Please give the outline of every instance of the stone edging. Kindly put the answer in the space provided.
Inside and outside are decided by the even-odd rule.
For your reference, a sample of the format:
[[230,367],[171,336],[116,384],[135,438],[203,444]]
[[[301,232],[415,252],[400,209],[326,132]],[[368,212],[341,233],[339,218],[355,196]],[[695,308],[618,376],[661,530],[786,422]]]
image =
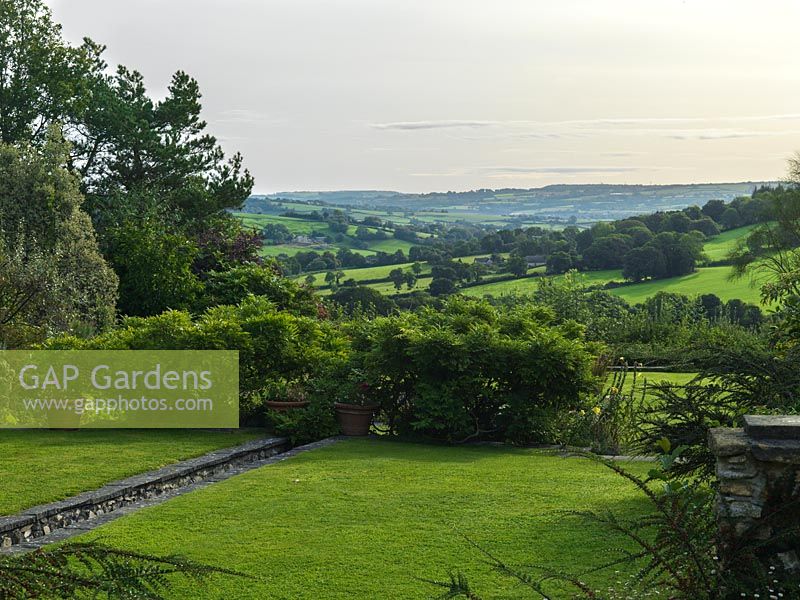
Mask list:
[[55,530],[79,524],[139,502],[155,498],[166,494],[221,475],[238,467],[266,459],[287,450],[289,441],[284,438],[266,438],[252,441],[236,447],[214,451],[202,456],[172,464],[157,470],[137,475],[110,483],[97,490],[89,491],[64,500],[34,507],[12,516],[0,517],[0,551],[50,535]]

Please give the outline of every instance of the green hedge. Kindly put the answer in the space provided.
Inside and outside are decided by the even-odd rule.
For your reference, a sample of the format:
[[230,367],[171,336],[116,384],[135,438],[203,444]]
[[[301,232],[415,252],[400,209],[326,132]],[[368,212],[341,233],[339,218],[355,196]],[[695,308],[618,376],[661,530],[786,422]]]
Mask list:
[[168,311],[154,317],[133,317],[124,319],[120,327],[90,339],[62,336],[50,339],[44,347],[50,349],[130,349],[137,350],[160,349],[190,349],[195,350],[230,349],[239,351],[240,371],[240,393],[242,404],[242,423],[247,424],[259,423],[263,416],[258,392],[272,381],[306,379],[323,370],[326,363],[344,355],[347,347],[346,340],[330,322],[278,309],[270,300],[260,296],[250,296],[237,306],[219,306],[209,309],[194,319],[187,311]]
[[450,299],[441,311],[430,309],[352,323],[350,329],[353,344],[352,369],[361,376],[371,400],[381,405],[381,419],[394,434],[416,435],[453,442],[475,439],[497,439],[523,444],[548,441],[552,418],[561,411],[578,406],[583,395],[591,391],[595,382],[591,373],[593,358],[590,347],[582,340],[582,329],[571,324],[553,327],[551,311],[529,305],[500,310],[485,302]]

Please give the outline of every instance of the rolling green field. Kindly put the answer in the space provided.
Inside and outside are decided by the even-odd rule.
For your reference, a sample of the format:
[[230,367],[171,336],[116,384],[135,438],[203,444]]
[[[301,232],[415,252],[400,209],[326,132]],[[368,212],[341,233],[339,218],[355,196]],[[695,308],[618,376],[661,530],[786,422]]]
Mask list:
[[[633,304],[639,303],[661,291],[678,293],[690,296],[713,293],[723,300],[738,299],[751,303],[758,304],[760,300],[758,281],[754,282],[748,277],[730,280],[732,270],[730,266],[702,267],[693,274],[668,279],[641,282],[607,290]],[[537,278],[505,281],[462,289],[464,295],[474,296],[516,294],[522,294],[534,292],[538,284]],[[704,247],[704,251],[710,260],[723,260],[740,240],[756,226],[748,226],[725,232],[707,242]],[[623,281],[620,269],[580,273],[583,280],[587,285],[602,285],[610,281]]]
[[[539,285],[540,277],[509,280],[465,288],[459,292],[465,295],[476,297],[482,297],[488,295],[499,296],[513,294],[526,294],[533,293]],[[601,285],[613,280],[621,280],[621,270],[608,270],[606,271],[596,271],[580,273],[581,280],[587,285]],[[544,267],[538,267],[529,271],[529,273],[544,271]]]
[[724,232],[708,241],[704,245],[704,252],[710,261],[717,261],[724,260],[732,250],[734,250],[738,242],[748,235],[757,225],[751,225]]
[[317,233],[321,235],[327,235],[331,233],[327,224],[323,222],[273,215],[245,213],[232,213],[240,219],[245,226],[261,229],[269,223],[280,224],[284,225],[292,234],[304,234]]
[[[749,277],[730,281],[731,266],[699,268],[695,273],[683,276],[628,285],[606,290],[632,304],[639,303],[661,291],[678,293],[690,296],[713,293],[725,301],[732,299],[740,299],[746,302],[759,304],[759,290],[757,285],[753,287]],[[487,295],[527,294],[537,290],[538,278],[528,278],[487,284],[463,289],[461,293],[471,296],[481,297]],[[610,281],[622,281],[621,272],[616,270],[581,272],[582,280],[588,285],[602,285]]]
[[[341,270],[345,274],[342,280],[353,279],[358,282],[388,278],[390,271],[399,268],[407,272],[414,263],[410,262],[392,265],[347,269]],[[416,285],[412,290],[418,290],[427,289],[430,283],[430,279],[431,267],[427,262],[420,263],[422,270]],[[365,285],[390,296],[398,292],[390,281],[369,283]],[[323,272],[314,273],[316,280],[314,284],[322,295],[330,293],[328,286],[324,283]],[[474,262],[476,258],[489,256],[488,253],[465,257],[461,257],[454,260],[469,264]],[[292,279],[301,282],[305,280],[307,272]],[[530,269],[530,272],[541,271],[542,268]],[[404,286],[400,293],[410,291]]]
[[[378,291],[382,294],[388,296],[399,294],[403,294],[420,290],[427,290],[432,280],[429,276],[418,279],[414,287],[409,290],[405,284],[402,287],[398,292],[393,283],[388,281],[368,284],[365,286]],[[331,294],[332,290],[328,286],[317,289],[317,293],[323,296]],[[317,285],[321,282],[316,282],[315,285]]]
[[375,252],[384,252],[388,254],[392,254],[401,249],[406,255],[410,249],[415,245],[407,241],[393,238],[368,242],[368,250]]
[[609,292],[622,298],[632,304],[639,303],[661,291],[678,293],[690,296],[713,293],[724,301],[739,299],[749,303],[758,304],[760,300],[759,289],[757,285],[753,286],[750,279],[746,277],[734,280],[729,279],[732,272],[731,267],[724,266],[720,267],[710,267],[698,269],[696,273],[674,278],[644,282],[633,285],[610,289]]
[[2,489],[0,496],[0,515],[8,515],[33,506],[63,499],[81,492],[98,488],[107,483],[226,447],[231,447],[263,435],[263,430],[239,430],[231,432],[192,430],[85,430],[74,431],[34,430],[5,430],[0,433],[0,478]]
[[[344,279],[352,279],[359,281],[386,278],[392,270],[399,268],[403,270],[409,270],[414,263],[412,262],[398,264],[348,269],[341,270],[345,273]],[[453,260],[469,264],[473,263],[475,259],[490,256],[487,254],[478,255],[458,258]],[[420,262],[422,269],[421,274],[423,275],[431,273],[431,266],[426,262]],[[295,277],[296,280],[303,280],[306,274]]]
[[[413,262],[399,264],[360,268],[348,269],[343,269],[344,276],[342,280],[353,279],[358,282],[368,280],[387,278],[391,271],[399,268],[405,271],[410,270]],[[430,274],[431,270],[431,266],[427,263],[420,263],[422,270],[421,275]],[[303,281],[307,274],[303,274],[294,278],[296,280]],[[322,282],[322,278],[318,276],[318,284]]]
[[[513,565],[534,564],[579,573],[608,561],[616,549],[629,547],[623,539],[579,517],[563,515],[564,510],[611,510],[628,518],[647,509],[640,493],[633,486],[601,465],[579,458],[562,458],[534,450],[484,446],[445,447],[374,440],[348,440],[255,470],[116,520],[79,539],[98,538],[113,546],[159,554],[177,553],[202,562],[254,575],[255,579],[215,576],[201,584],[181,583],[169,593],[171,598],[282,598],[286,599],[435,598],[444,592],[421,579],[446,579],[452,570],[465,573],[477,594],[486,599],[521,598],[520,584],[495,572],[486,563],[484,557],[461,536],[465,535]],[[585,576],[591,584],[603,588],[634,573],[625,565]],[[645,463],[625,463],[625,467],[642,476],[651,466]],[[549,583],[552,598],[569,598],[560,585]]]
[[263,257],[276,257],[282,254],[285,254],[291,256],[300,251],[312,250],[314,248],[295,246],[297,245],[285,244],[279,244],[277,245],[265,245],[260,249],[259,254]]
[[405,284],[402,286],[401,290],[397,290],[392,282],[385,282],[369,284],[368,287],[375,289],[383,294],[388,296],[400,293],[402,294],[419,290],[427,290],[432,280],[430,277],[418,279],[414,287],[410,291]]
[[[661,291],[679,293],[692,296],[708,293],[714,293],[725,301],[736,298],[751,303],[759,303],[759,289],[749,278],[730,280],[731,268],[726,266],[699,268],[695,273],[675,278],[645,282],[609,289],[610,293],[617,295],[632,304],[636,304]],[[327,224],[279,216],[245,213],[237,213],[245,224],[260,227],[270,222],[285,224],[293,233],[300,234],[316,233],[326,235],[330,233]],[[527,278],[486,284],[462,289],[462,294],[475,297],[531,293],[537,289],[538,278]],[[707,242],[703,248],[710,261],[722,260],[754,226],[748,226],[725,232]],[[345,270],[345,278],[361,281],[388,277],[388,273],[395,268],[409,268],[411,263],[392,265]],[[352,249],[360,254],[369,255],[379,251],[389,253],[401,250],[407,253],[414,244],[393,238],[370,242],[368,249]],[[602,285],[610,281],[623,281],[620,270],[608,270],[582,273],[582,278],[587,285]],[[314,247],[283,244],[263,247],[262,252],[263,256],[276,256],[282,253],[291,255],[302,250],[314,250]],[[389,282],[367,284],[385,294],[395,294],[398,290]],[[426,289],[430,282],[423,278],[414,289]],[[443,213],[420,213],[421,217],[434,219]],[[423,262],[423,273],[430,273],[430,266]],[[465,257],[456,260],[471,262],[477,257]],[[352,225],[347,233],[354,234],[356,227]],[[322,287],[323,283],[318,275],[317,286]],[[362,210],[363,214],[379,212]],[[349,246],[346,242],[337,246]],[[409,291],[404,287],[401,292]]]
[[[289,256],[293,256],[299,252],[303,252],[314,251],[320,253],[327,251],[337,252],[340,246],[321,247],[317,246],[305,246],[290,244],[279,244],[277,245],[265,245],[259,250],[259,254],[263,257],[276,257],[282,254]],[[349,248],[353,253],[365,256],[371,256],[375,255],[375,251],[367,249]],[[342,245],[345,247],[348,245]]]
[[[366,249],[354,248],[352,241],[346,240],[334,244],[328,248],[288,243],[275,245],[264,245],[259,253],[265,257],[273,257],[283,254],[290,256],[302,251],[314,251],[321,252],[327,250],[335,252],[340,248],[349,248],[354,252],[367,256],[382,252],[391,254],[401,249],[406,254],[414,244],[407,241],[389,237],[389,239],[369,241]],[[316,221],[270,214],[244,213],[233,213],[245,226],[260,229],[269,223],[282,224],[292,233],[296,235],[312,235],[325,236],[334,235],[327,223]],[[346,234],[354,236],[357,229],[356,226],[350,225]],[[393,230],[385,230],[389,236],[393,235]],[[367,227],[370,231],[375,232],[377,228]]]

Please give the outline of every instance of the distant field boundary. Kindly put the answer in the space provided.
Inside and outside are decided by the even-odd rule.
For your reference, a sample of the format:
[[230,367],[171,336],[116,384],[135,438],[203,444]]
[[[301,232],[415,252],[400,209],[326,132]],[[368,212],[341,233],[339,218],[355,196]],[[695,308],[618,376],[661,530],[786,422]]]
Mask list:
[[512,274],[499,276],[500,277],[489,278],[465,283],[460,286],[461,289],[474,287],[507,281],[528,279],[541,277],[544,275],[539,272],[534,272],[518,277]]

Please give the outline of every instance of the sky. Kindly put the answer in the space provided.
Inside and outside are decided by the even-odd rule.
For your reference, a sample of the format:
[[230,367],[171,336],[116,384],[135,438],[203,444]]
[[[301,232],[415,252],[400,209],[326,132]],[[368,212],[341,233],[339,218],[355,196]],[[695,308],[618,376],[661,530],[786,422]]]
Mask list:
[[800,43],[796,34],[800,5],[794,0],[48,0],[67,40],[78,43],[85,35],[108,46],[107,60],[141,70],[152,96],[162,96],[173,72],[183,69],[199,81],[203,94],[204,118],[227,152],[241,151],[261,193],[303,190],[376,189],[415,192],[539,186],[555,183],[676,183],[775,180],[784,176],[787,158],[800,148]]

